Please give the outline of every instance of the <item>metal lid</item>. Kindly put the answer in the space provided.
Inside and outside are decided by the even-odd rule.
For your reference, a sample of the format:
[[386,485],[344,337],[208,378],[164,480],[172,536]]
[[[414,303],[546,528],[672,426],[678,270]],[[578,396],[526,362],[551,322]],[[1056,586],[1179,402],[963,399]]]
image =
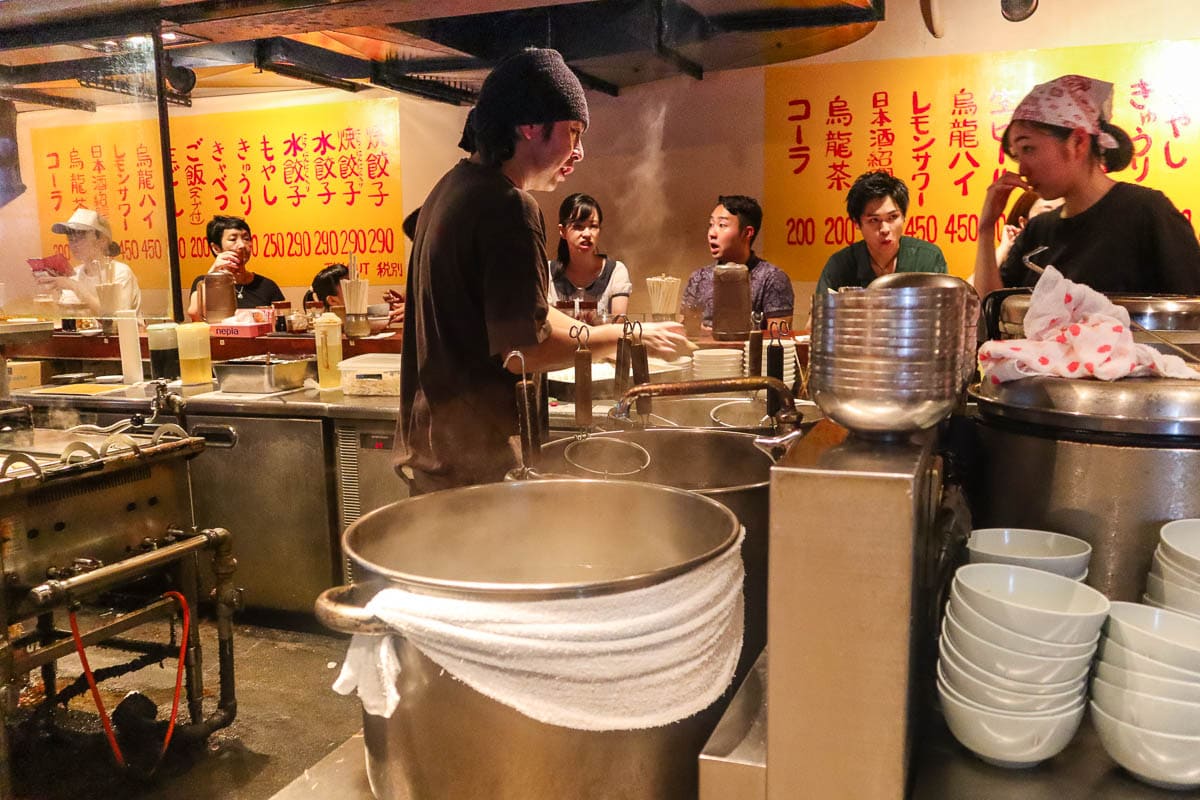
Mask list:
[[970,390],[984,416],[997,417],[1058,428],[1094,432],[1189,437],[1200,436],[1200,381],[1159,378],[1130,378],[1109,382],[1090,379],[1070,379],[1054,377],[1030,377],[996,385],[986,382],[975,385]]
[[[1126,309],[1132,321],[1150,330],[1200,330],[1200,298],[1183,295],[1153,295],[1111,294],[1107,297],[1115,304]],[[1019,326],[1023,323],[1031,298],[1030,294],[1020,293],[1005,297],[1001,305],[1001,321]]]

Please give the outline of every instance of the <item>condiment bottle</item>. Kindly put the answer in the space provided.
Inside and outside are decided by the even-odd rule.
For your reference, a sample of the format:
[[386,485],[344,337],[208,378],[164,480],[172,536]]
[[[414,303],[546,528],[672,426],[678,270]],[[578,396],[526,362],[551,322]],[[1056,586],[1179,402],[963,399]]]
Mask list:
[[314,323],[318,372],[318,385],[320,389],[340,389],[341,379],[338,365],[342,358],[342,331],[340,319],[333,313],[327,312],[320,315]]
[[288,331],[287,320],[291,313],[291,305],[290,301],[273,301],[272,306],[275,312],[274,327],[274,331],[280,333],[285,333]]
[[147,335],[152,377],[172,380],[180,377],[180,360],[177,333],[177,324],[172,322],[147,325]]
[[184,385],[212,384],[212,363],[209,325],[205,322],[194,322],[180,325],[176,328],[179,357],[181,381]]

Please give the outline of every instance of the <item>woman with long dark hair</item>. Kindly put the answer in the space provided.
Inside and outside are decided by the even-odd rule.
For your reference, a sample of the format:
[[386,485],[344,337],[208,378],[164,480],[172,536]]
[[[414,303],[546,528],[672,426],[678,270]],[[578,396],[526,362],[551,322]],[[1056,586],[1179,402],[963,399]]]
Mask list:
[[1033,260],[1038,266],[1053,265],[1068,278],[1103,292],[1200,294],[1200,245],[1190,222],[1163,193],[1137,184],[1114,181],[1109,174],[1130,165],[1133,145],[1127,133],[1111,123],[1113,84],[1078,75],[1067,75],[1035,87],[1016,107],[1001,142],[1004,152],[1019,164],[1018,174],[1005,171],[987,191],[979,223],[980,231],[992,231],[1014,189],[1032,190],[1047,200],[1063,199],[1063,206],[1029,220],[1002,264],[997,264],[991,236],[980,236],[977,246],[975,285],[981,295],[1005,286],[1033,285],[1039,275],[1024,264],[1023,257],[1038,247],[1046,248]]
[[600,252],[599,243],[603,213],[596,199],[586,194],[576,193],[566,197],[560,207],[558,228],[560,237],[556,260],[550,261],[550,282],[548,298],[551,303],[576,299],[596,302],[595,318],[589,321],[594,323],[607,317],[617,317],[626,314],[632,286],[626,265]]

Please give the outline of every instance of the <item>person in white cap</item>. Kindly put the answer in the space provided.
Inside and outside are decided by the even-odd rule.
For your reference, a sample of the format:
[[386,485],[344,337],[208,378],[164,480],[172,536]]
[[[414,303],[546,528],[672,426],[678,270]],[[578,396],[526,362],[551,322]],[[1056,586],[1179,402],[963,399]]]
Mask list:
[[[120,247],[112,241],[110,224],[103,216],[93,210],[78,208],[66,222],[55,223],[52,227],[53,233],[66,235],[75,269],[73,275],[48,278],[44,282],[52,284],[63,292],[59,299],[63,303],[82,302],[95,314],[104,314],[122,310],[140,311],[141,297],[137,278],[129,266],[112,258],[120,254]],[[105,293],[105,300],[111,300],[111,307],[106,308],[100,297],[101,290]],[[113,288],[97,289],[103,283]]]
[[1013,189],[1031,190],[1047,200],[1063,199],[1063,206],[1028,221],[1001,264],[997,266],[992,236],[982,235],[978,238],[974,284],[981,295],[1006,286],[1033,286],[1039,273],[1027,267],[1022,259],[1037,248],[1044,249],[1031,261],[1041,268],[1051,264],[1067,277],[1102,292],[1200,294],[1200,245],[1190,222],[1162,192],[1132,183],[1114,181],[1109,175],[1130,165],[1133,145],[1127,133],[1111,123],[1113,84],[1080,75],[1066,75],[1034,87],[1016,108],[1000,142],[1005,153],[1019,164],[1018,174],[1004,172],[987,191],[979,221],[980,232],[993,232]]

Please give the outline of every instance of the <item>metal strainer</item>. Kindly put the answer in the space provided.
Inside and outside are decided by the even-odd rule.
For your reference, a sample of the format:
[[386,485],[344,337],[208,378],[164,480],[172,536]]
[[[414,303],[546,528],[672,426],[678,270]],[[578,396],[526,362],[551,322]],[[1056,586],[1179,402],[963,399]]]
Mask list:
[[651,461],[650,453],[642,446],[633,442],[614,438],[579,436],[563,449],[563,459],[573,467],[584,472],[605,477],[625,477],[637,474],[649,468]]

